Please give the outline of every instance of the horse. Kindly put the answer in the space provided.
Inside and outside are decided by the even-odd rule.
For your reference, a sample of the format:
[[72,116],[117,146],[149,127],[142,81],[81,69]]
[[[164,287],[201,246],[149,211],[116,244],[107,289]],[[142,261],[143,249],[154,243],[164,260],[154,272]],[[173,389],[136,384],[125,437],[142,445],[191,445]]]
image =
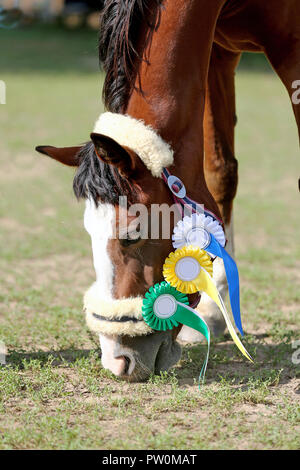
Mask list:
[[[233,255],[233,201],[237,191],[238,165],[234,149],[234,132],[236,121],[234,73],[243,51],[262,52],[266,55],[287,89],[293,104],[297,124],[300,130],[300,108],[293,101],[293,84],[300,76],[300,5],[298,0],[241,1],[233,0],[107,0],[101,13],[99,56],[106,75],[103,92],[104,101],[107,111],[99,118],[89,141],[83,145],[61,148],[46,145],[37,147],[39,152],[76,169],[73,186],[75,195],[86,200],[85,227],[91,235],[95,270],[97,280],[85,296],[88,326],[99,334],[103,366],[127,381],[145,380],[150,374],[166,370],[178,362],[181,348],[176,340],[198,341],[197,335],[187,327],[180,325],[172,330],[156,332],[149,331],[141,317],[141,299],[150,286],[162,280],[162,263],[173,248],[170,238],[131,237],[130,225],[137,220],[130,212],[132,205],[139,203],[147,207],[165,204],[172,206],[172,195],[160,175],[164,167],[181,179],[192,198],[200,203],[222,220],[227,236],[227,251]],[[224,332],[224,322],[217,307],[206,295],[202,295],[198,310],[206,319],[213,333],[218,335]],[[227,286],[222,260],[216,259],[214,263],[214,277],[220,292],[225,298]],[[113,224],[124,231],[122,238],[113,236]],[[119,202],[125,195],[128,205],[124,207]]]

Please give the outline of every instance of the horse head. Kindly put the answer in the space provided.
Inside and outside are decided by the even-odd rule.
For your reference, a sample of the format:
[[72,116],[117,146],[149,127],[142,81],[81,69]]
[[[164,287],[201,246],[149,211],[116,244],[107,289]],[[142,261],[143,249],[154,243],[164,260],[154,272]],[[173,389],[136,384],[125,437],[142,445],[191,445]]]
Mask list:
[[176,219],[176,210],[173,206],[173,199],[160,175],[164,167],[173,163],[173,153],[169,145],[160,138],[153,129],[130,117],[111,113],[104,113],[96,124],[95,130],[91,135],[91,141],[82,146],[60,148],[49,146],[36,147],[38,151],[66,165],[77,167],[73,185],[76,197],[85,199],[84,225],[91,238],[96,281],[85,295],[84,304],[87,323],[91,330],[99,334],[103,366],[109,369],[116,375],[131,381],[146,379],[150,374],[167,370],[179,360],[181,351],[176,339],[181,327],[166,331],[153,331],[143,320],[141,310],[143,296],[152,285],[163,280],[162,267],[165,259],[172,249],[171,235]]

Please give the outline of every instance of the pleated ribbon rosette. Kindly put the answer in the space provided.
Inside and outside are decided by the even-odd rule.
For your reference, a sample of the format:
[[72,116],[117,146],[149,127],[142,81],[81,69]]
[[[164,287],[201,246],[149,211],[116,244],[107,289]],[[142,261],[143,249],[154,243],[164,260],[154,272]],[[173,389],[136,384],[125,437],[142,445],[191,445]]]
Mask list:
[[227,280],[231,307],[235,323],[241,335],[244,335],[242,326],[240,308],[240,294],[238,269],[234,260],[228,253],[225,248],[225,236],[222,226],[215,220],[211,217],[204,214],[195,213],[190,216],[186,216],[175,226],[172,238],[174,248],[183,248],[192,245],[204,250],[212,256],[217,256],[223,259]]
[[142,314],[145,321],[152,329],[160,331],[170,330],[182,323],[183,324],[199,331],[206,338],[207,344],[207,353],[200,374],[199,380],[204,379],[208,361],[210,342],[210,332],[209,328],[204,320],[196,311],[189,307],[189,302],[187,296],[176,289],[166,282],[162,282],[151,287],[144,297],[142,309]]

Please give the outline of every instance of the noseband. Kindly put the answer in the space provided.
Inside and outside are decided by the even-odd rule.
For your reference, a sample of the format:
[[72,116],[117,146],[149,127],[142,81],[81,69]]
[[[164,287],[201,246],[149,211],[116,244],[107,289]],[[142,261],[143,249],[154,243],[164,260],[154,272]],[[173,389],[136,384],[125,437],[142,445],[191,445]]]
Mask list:
[[[161,331],[170,330],[182,323],[201,332],[208,342],[207,354],[200,375],[204,377],[208,359],[210,339],[210,331],[205,321],[194,309],[199,301],[201,292],[205,292],[220,308],[231,336],[238,348],[247,359],[252,360],[236,333],[228,314],[223,300],[212,277],[213,271],[213,261],[217,256],[223,259],[228,285],[230,302],[235,324],[241,335],[243,334],[240,310],[239,279],[238,270],[235,262],[225,249],[226,240],[221,220],[214,214],[187,196],[186,188],[181,180],[169,172],[165,165],[166,161],[170,165],[173,161],[173,153],[168,145],[149,126],[128,116],[104,113],[97,122],[95,131],[107,135],[120,143],[132,148],[142,159],[154,176],[158,176],[158,170],[170,190],[175,203],[181,215],[181,219],[174,228],[172,242],[175,250],[166,258],[162,271],[165,281],[150,288],[144,298],[114,300],[106,303],[97,298],[97,291],[95,284],[85,295],[84,304],[88,326],[95,331],[108,334],[135,336],[149,334],[154,330]],[[197,301],[190,305],[187,294],[197,294]],[[133,138],[139,132],[138,144]],[[162,155],[161,160],[157,154],[159,150]],[[124,127],[117,127],[121,123]]]

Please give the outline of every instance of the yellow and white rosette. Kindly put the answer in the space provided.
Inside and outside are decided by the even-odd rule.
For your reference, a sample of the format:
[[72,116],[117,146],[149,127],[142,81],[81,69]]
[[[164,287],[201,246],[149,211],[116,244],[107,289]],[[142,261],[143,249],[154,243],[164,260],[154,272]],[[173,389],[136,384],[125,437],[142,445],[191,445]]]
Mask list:
[[239,339],[232,324],[223,301],[212,278],[213,266],[210,256],[203,250],[196,246],[191,245],[180,248],[170,254],[165,261],[163,268],[163,275],[165,279],[171,286],[176,288],[180,293],[191,294],[198,292],[205,292],[219,307],[224,317],[227,327],[232,338],[236,345],[245,357],[253,363],[253,360]]
[[170,254],[165,261],[163,268],[163,275],[166,281],[172,286],[176,288],[179,292],[187,294],[192,294],[203,290],[206,284],[205,277],[206,279],[206,273],[212,275],[213,271],[213,265],[211,259],[207,253],[196,246],[189,246],[178,249]]

